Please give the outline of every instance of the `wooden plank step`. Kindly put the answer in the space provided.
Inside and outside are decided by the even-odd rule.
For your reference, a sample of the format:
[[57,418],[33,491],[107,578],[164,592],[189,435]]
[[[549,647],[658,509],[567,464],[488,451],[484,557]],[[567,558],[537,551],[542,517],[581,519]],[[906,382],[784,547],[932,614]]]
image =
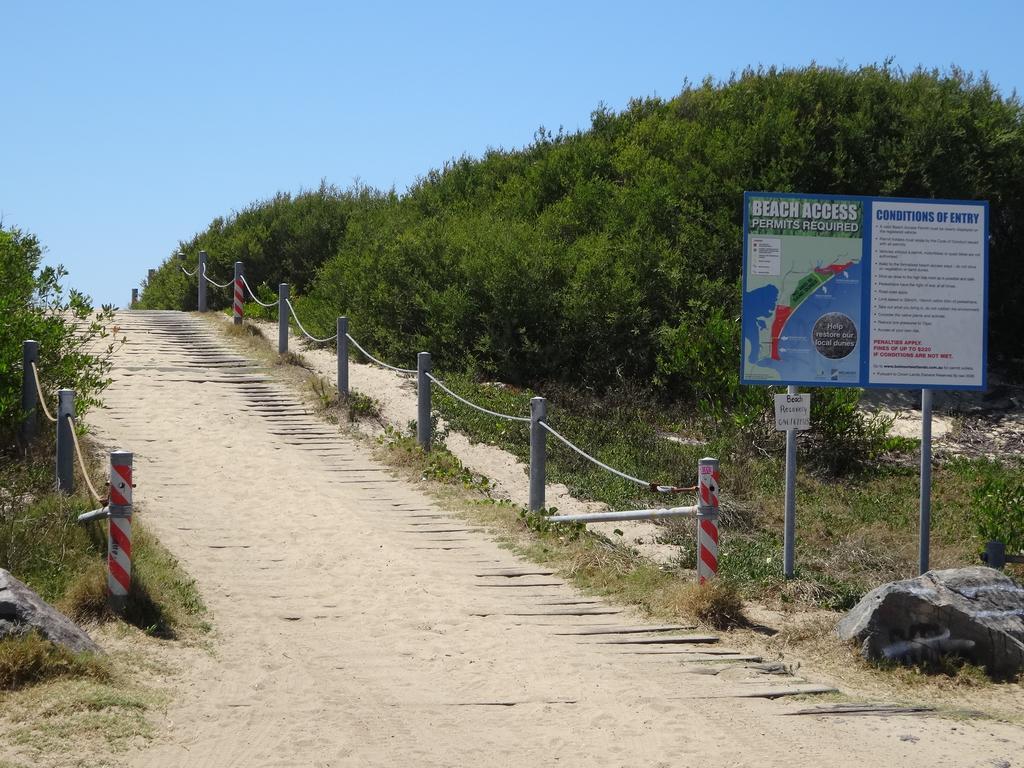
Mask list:
[[583,628],[577,631],[554,633],[558,635],[614,635],[623,634],[656,633],[674,631],[687,631],[695,629],[694,626],[668,625],[613,626],[588,628]]
[[818,716],[833,715],[837,716],[904,715],[928,714],[936,712],[935,708],[926,706],[904,706],[893,704],[866,704],[839,704],[809,708],[780,713],[784,715],[807,715]]
[[816,695],[839,692],[835,687],[817,684],[792,685],[791,686],[768,688],[753,690],[746,689],[718,695],[698,698],[758,698],[775,699],[788,696],[801,695]]
[[525,617],[583,616],[619,615],[621,611],[614,609],[605,609],[603,610],[560,610],[545,612],[523,612],[503,613],[504,616]]
[[601,641],[594,644],[627,645],[700,644],[718,643],[720,639],[716,636],[697,635],[653,637],[627,638]]
[[[692,663],[698,664],[711,663],[728,663],[732,664],[739,663],[760,662],[763,657],[751,655],[739,655],[733,656],[702,653],[681,653],[671,654],[680,657],[678,660],[684,665]],[[637,652],[623,652],[627,655],[653,655],[641,651]]]
[[624,653],[631,653],[637,655],[675,655],[700,654],[714,656],[734,658],[738,656],[745,656],[745,652],[736,649],[724,648],[720,646],[716,646],[712,648],[698,648],[693,650],[689,650],[684,646],[668,649],[649,649],[644,646],[638,646],[639,649],[634,651],[624,651]]

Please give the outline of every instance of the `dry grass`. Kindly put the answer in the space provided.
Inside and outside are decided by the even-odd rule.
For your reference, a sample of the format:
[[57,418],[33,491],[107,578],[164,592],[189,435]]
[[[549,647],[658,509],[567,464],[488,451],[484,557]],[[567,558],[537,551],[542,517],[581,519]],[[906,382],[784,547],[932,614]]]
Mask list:
[[71,582],[56,607],[77,622],[94,621],[106,621],[112,617],[107,601],[107,574],[106,563],[100,559],[92,563]]
[[724,630],[747,624],[743,601],[734,585],[722,579],[716,579],[700,584],[680,584],[667,599],[670,605],[674,603],[679,613],[692,617],[701,623],[715,629]]
[[112,756],[132,746],[139,746],[152,736],[153,727],[147,719],[147,713],[167,703],[165,695],[138,686],[132,681],[134,670],[125,669],[126,654],[129,658],[133,652],[123,650],[109,661],[113,671],[108,679],[81,677],[59,677],[20,690],[0,692],[0,752],[11,764],[47,768],[121,764]]
[[225,324],[225,332],[230,336],[238,338],[253,338],[266,341],[266,337],[262,330],[257,326],[251,323],[244,323],[236,326],[233,322],[229,324]]
[[289,351],[278,355],[274,363],[281,366],[294,366],[309,369],[309,363],[298,353]]
[[23,635],[0,640],[0,689],[11,690],[54,678],[74,676],[105,680],[111,675],[108,661],[100,655],[89,653],[74,653],[43,638],[34,631]]

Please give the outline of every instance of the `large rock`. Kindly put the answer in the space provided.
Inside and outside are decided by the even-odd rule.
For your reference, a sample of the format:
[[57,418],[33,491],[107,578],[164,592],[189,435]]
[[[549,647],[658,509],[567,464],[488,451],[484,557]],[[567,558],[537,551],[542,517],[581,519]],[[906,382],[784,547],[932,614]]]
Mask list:
[[0,638],[23,634],[35,629],[44,637],[75,652],[102,652],[99,646],[80,628],[64,615],[45,602],[33,591],[5,570],[0,569]]
[[999,571],[984,567],[930,571],[917,578],[886,584],[870,592],[839,623],[837,631],[842,639],[859,641],[865,658],[898,660],[905,663],[933,659],[945,654],[956,654],[984,667],[991,676],[1006,677],[1024,669],[1024,587]]

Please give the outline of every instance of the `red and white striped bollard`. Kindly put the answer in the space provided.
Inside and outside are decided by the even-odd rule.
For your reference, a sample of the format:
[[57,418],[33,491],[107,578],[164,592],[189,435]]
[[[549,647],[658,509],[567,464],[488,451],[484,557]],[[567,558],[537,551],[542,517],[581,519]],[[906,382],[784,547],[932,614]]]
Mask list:
[[125,451],[115,451],[110,454],[109,519],[108,550],[108,597],[111,608],[120,614],[124,612],[131,583],[131,536],[132,504],[132,469],[133,453]]
[[698,583],[702,584],[717,576],[718,546],[719,537],[718,526],[719,502],[719,463],[717,459],[704,458],[699,461],[698,478],[699,493],[697,503],[699,515],[697,519],[697,565]]
[[237,260],[234,264],[234,290],[233,313],[233,324],[240,325],[243,321],[244,303],[243,280],[243,263]]

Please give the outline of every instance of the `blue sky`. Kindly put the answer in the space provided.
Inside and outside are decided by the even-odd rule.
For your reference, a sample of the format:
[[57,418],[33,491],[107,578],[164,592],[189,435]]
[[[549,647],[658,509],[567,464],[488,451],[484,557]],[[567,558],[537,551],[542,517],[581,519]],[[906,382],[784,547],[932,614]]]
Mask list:
[[48,249],[47,260],[69,267],[69,283],[101,302],[123,305],[149,269],[212,220],[277,192],[316,187],[322,178],[344,188],[354,181],[399,191],[451,157],[529,144],[537,128],[587,129],[591,111],[601,103],[620,110],[632,97],[676,95],[686,79],[723,78],[749,65],[864,64],[891,59],[904,69],[958,66],[988,76],[1007,95],[1024,84],[1020,37],[1024,14],[1017,2],[701,2],[457,2],[409,3],[281,2],[63,2],[7,0],[0,5],[0,73],[0,216],[4,224],[36,233]]

